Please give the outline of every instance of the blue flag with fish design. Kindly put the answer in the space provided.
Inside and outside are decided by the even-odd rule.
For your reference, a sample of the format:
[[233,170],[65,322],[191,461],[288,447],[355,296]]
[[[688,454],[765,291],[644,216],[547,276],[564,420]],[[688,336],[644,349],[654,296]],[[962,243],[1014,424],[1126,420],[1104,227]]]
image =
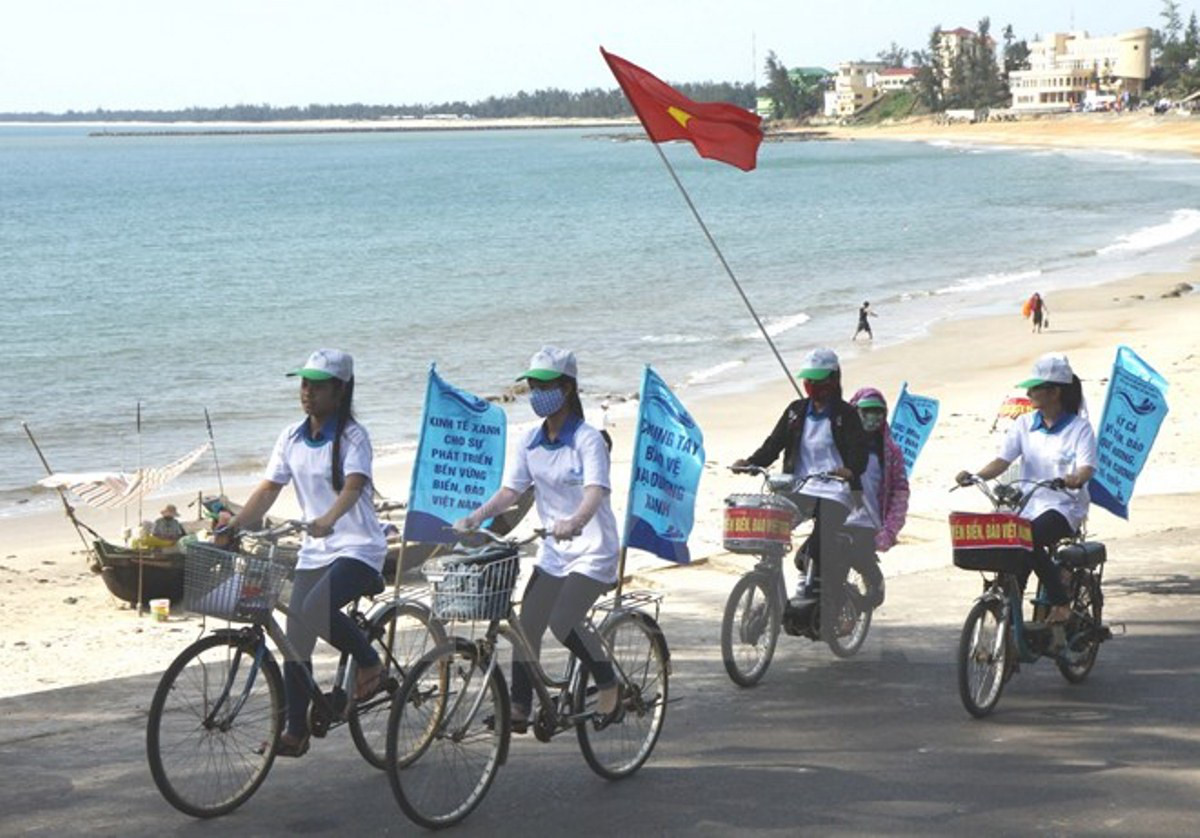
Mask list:
[[447,543],[456,541],[456,534],[446,529],[487,500],[500,486],[505,458],[506,416],[502,408],[453,386],[442,379],[431,364],[416,459],[413,467],[408,510],[405,518],[404,541]]
[[911,476],[916,459],[926,443],[936,423],[940,404],[937,399],[910,393],[907,389],[907,382],[903,382],[901,390],[892,411],[892,417],[889,427],[892,436],[904,455],[906,475]]
[[1100,424],[1097,430],[1098,460],[1096,472],[1088,487],[1091,501],[1120,517],[1128,519],[1128,505],[1134,489],[1134,484],[1146,461],[1168,408],[1165,398],[1168,382],[1129,347],[1119,346],[1115,360]]
[[664,559],[678,563],[690,563],[687,541],[693,526],[696,496],[705,458],[702,432],[690,414],[655,371],[647,364],[641,386],[635,443],[626,518],[624,546],[646,550]]

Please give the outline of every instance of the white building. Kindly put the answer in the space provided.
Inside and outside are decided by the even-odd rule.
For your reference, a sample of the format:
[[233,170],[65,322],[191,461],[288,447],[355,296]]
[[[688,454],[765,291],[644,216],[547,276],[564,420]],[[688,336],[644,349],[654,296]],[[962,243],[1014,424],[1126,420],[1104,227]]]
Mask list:
[[1090,38],[1086,32],[1056,33],[1050,37],[1030,44],[1029,70],[1012,71],[1009,78],[1013,111],[1067,110],[1089,98],[1089,92],[1119,96],[1124,93],[1140,94],[1151,71],[1151,28],[1139,28],[1108,37]]

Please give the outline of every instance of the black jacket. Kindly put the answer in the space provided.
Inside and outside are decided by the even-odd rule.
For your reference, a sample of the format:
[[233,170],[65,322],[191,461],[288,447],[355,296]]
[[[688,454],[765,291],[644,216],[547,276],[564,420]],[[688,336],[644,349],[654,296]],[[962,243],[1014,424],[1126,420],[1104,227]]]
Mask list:
[[[840,398],[830,406],[833,440],[844,464],[853,474],[849,487],[855,491],[861,491],[861,476],[867,465],[869,453],[868,441],[856,409]],[[809,399],[798,399],[789,405],[763,444],[748,459],[749,463],[765,468],[770,466],[778,457],[781,451],[784,455],[783,472],[790,474],[794,472],[796,455],[802,438],[809,405]]]

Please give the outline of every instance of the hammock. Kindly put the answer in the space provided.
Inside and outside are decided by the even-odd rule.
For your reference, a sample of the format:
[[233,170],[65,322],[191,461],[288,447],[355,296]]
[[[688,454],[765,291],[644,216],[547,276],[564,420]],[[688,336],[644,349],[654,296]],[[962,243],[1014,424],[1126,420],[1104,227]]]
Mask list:
[[193,451],[162,467],[139,469],[132,474],[117,472],[82,472],[76,473],[56,472],[38,481],[39,485],[54,489],[65,489],[86,505],[100,509],[121,508],[140,500],[153,491],[173,480],[195,463],[210,448],[211,442],[206,442]]

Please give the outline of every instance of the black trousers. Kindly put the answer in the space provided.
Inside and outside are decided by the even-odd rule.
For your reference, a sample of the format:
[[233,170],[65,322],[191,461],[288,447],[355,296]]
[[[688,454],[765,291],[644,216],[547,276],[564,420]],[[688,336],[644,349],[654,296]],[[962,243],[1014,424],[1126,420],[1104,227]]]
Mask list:
[[1058,568],[1050,557],[1049,549],[1060,541],[1074,535],[1074,530],[1063,515],[1055,510],[1048,510],[1032,520],[1032,535],[1034,548],[1029,561],[1029,566],[1022,575],[1021,582],[1023,589],[1031,568],[1043,585],[1051,605],[1062,605],[1070,603],[1070,595],[1061,578]]

